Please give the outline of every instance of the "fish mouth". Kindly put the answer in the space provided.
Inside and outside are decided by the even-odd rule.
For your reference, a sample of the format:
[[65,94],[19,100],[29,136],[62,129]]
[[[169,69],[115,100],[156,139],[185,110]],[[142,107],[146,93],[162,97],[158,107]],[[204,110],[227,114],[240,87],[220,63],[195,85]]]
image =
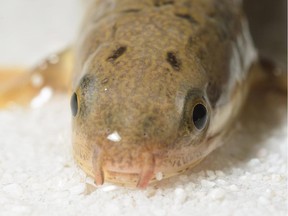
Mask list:
[[[147,162],[142,166],[142,168],[136,171],[132,170],[128,167],[120,171],[116,169],[110,168],[112,169],[107,169],[103,168],[99,170],[94,170],[94,175],[95,183],[98,187],[104,184],[104,181],[117,185],[130,188],[136,188],[143,189],[147,188],[147,186],[157,182],[161,180],[169,178],[180,174],[186,171],[195,166],[202,161],[203,158],[197,160],[184,166],[180,167],[176,169],[171,169],[171,167],[162,167],[164,166],[158,168],[156,165],[155,160],[151,160],[147,158]],[[160,169],[163,170],[164,171],[160,171]]]
[[186,171],[197,165],[199,163],[212,151],[216,148],[214,143],[218,143],[221,136],[207,138],[197,145],[188,145],[184,146],[178,145],[173,146],[169,149],[165,147],[161,148],[155,148],[156,145],[151,144],[152,147],[147,148],[148,144],[143,148],[135,146],[133,149],[130,145],[106,145],[98,146],[94,145],[91,150],[87,148],[84,152],[82,148],[73,148],[74,158],[80,168],[95,180],[96,185],[101,185],[105,182],[113,183],[113,184],[130,188],[145,188],[149,185],[158,181],[177,175]]
[[132,186],[140,188],[146,188],[150,182],[154,175],[156,162],[155,155],[147,152],[142,153],[140,157],[141,159],[141,163],[137,162],[131,166],[128,166],[124,164],[117,163],[117,165],[113,164],[110,160],[105,160],[105,156],[100,153],[102,152],[96,150],[93,155],[92,162],[93,169],[94,173],[94,177],[96,185],[102,185],[104,182],[106,180],[113,183],[118,184],[125,186]]
[[200,158],[190,163],[176,168],[174,167],[163,165],[159,165],[156,158],[152,156],[147,156],[147,162],[143,163],[143,165],[135,168],[135,166],[131,167],[122,168],[106,166],[101,166],[101,163],[97,164],[82,160],[75,155],[74,156],[76,161],[82,170],[87,174],[93,178],[96,185],[99,186],[104,184],[104,182],[108,182],[117,185],[130,188],[136,188],[145,189],[149,185],[164,179],[166,179],[184,172],[195,166],[202,161],[203,158]]
[[136,188],[145,189],[147,186],[159,181],[182,173],[193,167],[201,161],[205,157],[195,158],[192,160],[184,162],[181,164],[177,163],[184,158],[183,157],[187,151],[183,152],[167,151],[153,151],[141,151],[133,158],[126,156],[124,161],[118,160],[115,154],[112,155],[114,160],[99,148],[96,148],[91,156],[92,160],[85,160],[74,153],[75,159],[79,165],[89,176],[93,177],[96,185],[99,186],[104,184],[104,182],[108,182],[117,185],[130,188]]

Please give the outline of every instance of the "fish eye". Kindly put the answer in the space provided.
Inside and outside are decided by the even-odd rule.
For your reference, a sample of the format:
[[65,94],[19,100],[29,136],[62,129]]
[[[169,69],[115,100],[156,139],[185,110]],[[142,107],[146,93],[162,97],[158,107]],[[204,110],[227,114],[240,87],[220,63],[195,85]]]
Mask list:
[[78,109],[78,104],[77,93],[76,95],[75,91],[71,97],[70,105],[71,107],[72,115],[75,117],[77,115]]
[[206,108],[203,104],[199,103],[195,105],[193,110],[192,119],[194,126],[199,130],[205,129],[204,128],[207,122],[208,117],[207,113],[207,109]]

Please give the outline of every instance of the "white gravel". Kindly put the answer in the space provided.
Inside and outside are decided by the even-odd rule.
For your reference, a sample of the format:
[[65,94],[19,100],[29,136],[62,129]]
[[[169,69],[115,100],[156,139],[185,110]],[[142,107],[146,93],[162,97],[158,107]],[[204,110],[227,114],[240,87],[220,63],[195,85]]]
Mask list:
[[[249,100],[249,105],[245,107],[246,114],[241,119],[225,145],[214,152],[196,168],[180,176],[158,182],[157,185],[148,187],[147,190],[131,190],[107,184],[102,187],[96,188],[92,179],[87,177],[74,163],[71,151],[70,128],[70,110],[67,96],[61,95],[54,95],[52,100],[39,108],[17,108],[0,111],[0,209],[1,215],[86,215],[141,215],[263,215],[287,215],[287,133],[286,112],[282,96],[270,93],[266,96],[264,101],[253,106],[254,98]],[[160,180],[162,174],[157,174]]]
[[[162,180],[162,173],[157,173],[157,179],[161,180],[155,186],[151,186],[144,190],[131,190],[107,184],[101,187],[96,188],[92,179],[86,176],[75,164],[72,158],[71,144],[69,98],[64,95],[53,95],[49,102],[38,108],[15,108],[8,110],[0,110],[0,215],[11,216],[45,216],[114,215],[177,215],[250,216],[287,216],[287,117],[286,102],[283,96],[276,93],[263,92],[251,96],[239,121],[233,128],[233,133],[226,141],[225,145],[214,152],[194,169],[182,175],[166,180]],[[37,52],[47,53],[63,44],[64,39],[71,39],[71,35],[62,38],[53,44],[52,48],[42,37],[45,31],[33,38],[34,42],[27,39],[27,35],[33,34],[33,29],[28,30],[24,32],[17,43],[17,37],[13,35],[17,47],[13,46],[12,50],[0,54],[0,62],[14,62],[20,59],[20,63],[28,61],[30,63],[38,59]],[[22,7],[12,7],[2,1],[0,5],[0,21],[1,33],[0,50],[9,50],[8,38],[10,34],[4,35],[2,29],[9,30],[6,21],[23,9]],[[39,10],[35,17],[41,19],[40,13],[48,14],[51,9],[56,13],[57,4],[68,5],[66,0],[59,1],[51,0],[46,10],[40,10],[42,5],[37,3]],[[66,23],[64,16],[72,17],[73,13],[66,14],[64,9],[62,22]],[[33,54],[28,59],[27,52],[34,43],[36,44],[31,50]],[[13,59],[12,54],[18,51],[23,54]],[[10,0],[14,6],[23,1]],[[54,34],[46,37],[54,40]],[[25,1],[28,5],[36,1]],[[17,20],[21,23],[25,16]],[[60,30],[59,35],[64,34],[64,30]],[[52,18],[52,22],[56,23],[57,19]],[[15,28],[16,21],[11,22]],[[45,44],[40,48],[41,41]],[[22,41],[23,49],[19,48]],[[45,25],[51,23],[46,20]],[[44,4],[44,0],[38,1]],[[29,17],[31,23],[33,17]]]

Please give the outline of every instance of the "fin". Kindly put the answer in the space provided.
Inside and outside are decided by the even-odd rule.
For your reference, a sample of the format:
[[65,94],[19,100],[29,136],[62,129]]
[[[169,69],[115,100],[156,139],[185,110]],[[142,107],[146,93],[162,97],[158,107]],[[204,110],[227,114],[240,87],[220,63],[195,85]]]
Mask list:
[[264,58],[261,58],[258,63],[257,63],[252,66],[253,74],[253,82],[252,87],[257,89],[260,90],[262,89],[276,91],[281,94],[286,95],[287,95],[287,72],[282,68],[277,66],[274,62]]
[[19,105],[27,105],[32,102],[32,100],[44,90],[47,89],[58,91],[66,91],[71,88],[70,84],[72,74],[73,66],[73,54],[72,49],[67,49],[57,54],[52,55],[46,59],[37,66],[28,71],[24,69],[15,68],[0,68],[0,108],[7,107],[14,104]]

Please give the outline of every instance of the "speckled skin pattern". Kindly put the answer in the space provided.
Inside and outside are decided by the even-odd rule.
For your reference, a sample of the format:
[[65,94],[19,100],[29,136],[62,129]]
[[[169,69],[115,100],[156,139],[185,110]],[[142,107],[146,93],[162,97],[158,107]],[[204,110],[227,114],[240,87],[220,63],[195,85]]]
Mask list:
[[[77,94],[78,112],[73,119],[73,148],[76,161],[88,174],[94,177],[97,184],[101,184],[105,181],[127,186],[145,187],[155,180],[156,173],[161,172],[164,178],[180,173],[193,166],[221,144],[221,138],[225,133],[228,125],[236,116],[245,96],[245,80],[250,67],[257,57],[251,41],[245,18],[242,12],[241,1],[236,0],[99,0],[93,2],[88,11],[82,27],[76,53],[76,66],[73,91]],[[207,107],[208,119],[204,129],[198,131],[192,123],[193,106],[200,103]],[[120,135],[121,140],[113,141],[107,139],[108,135],[116,132]]]

